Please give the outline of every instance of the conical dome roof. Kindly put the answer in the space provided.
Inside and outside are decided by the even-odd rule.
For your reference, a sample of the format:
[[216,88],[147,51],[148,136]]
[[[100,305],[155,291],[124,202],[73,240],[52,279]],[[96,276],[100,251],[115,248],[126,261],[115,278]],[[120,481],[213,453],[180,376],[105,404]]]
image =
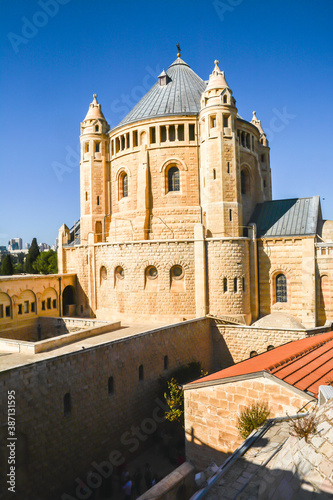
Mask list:
[[101,106],[97,101],[97,95],[93,93],[93,100],[91,104],[89,105],[89,109],[87,114],[85,118],[85,120],[94,119],[100,119],[98,118],[105,120],[105,118],[101,110]]
[[200,98],[202,93],[206,87],[206,83],[179,57],[169,66],[166,72],[168,77],[167,85],[161,85],[158,81],[136,105],[120,123],[119,126],[149,118],[170,115],[197,115],[200,110]]

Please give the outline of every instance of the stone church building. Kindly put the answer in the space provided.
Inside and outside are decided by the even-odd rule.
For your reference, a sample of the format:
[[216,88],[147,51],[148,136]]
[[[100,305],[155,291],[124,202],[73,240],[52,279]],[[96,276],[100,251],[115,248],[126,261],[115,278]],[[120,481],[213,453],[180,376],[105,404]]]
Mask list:
[[119,124],[111,131],[95,95],[81,126],[81,152],[80,185],[81,211],[80,221],[70,230],[64,224],[59,231],[59,273],[77,274],[77,282],[70,306],[71,312],[81,316],[95,316],[101,319],[132,319],[181,320],[210,315],[249,325],[261,317],[276,312],[282,312],[293,316],[307,328],[322,325],[333,316],[331,296],[332,280],[333,238],[332,222],[322,220],[319,197],[272,201],[270,150],[266,135],[254,111],[251,122],[238,116],[235,97],[217,60],[208,81],[202,80],[178,54],[176,60],[156,78],[156,83]]

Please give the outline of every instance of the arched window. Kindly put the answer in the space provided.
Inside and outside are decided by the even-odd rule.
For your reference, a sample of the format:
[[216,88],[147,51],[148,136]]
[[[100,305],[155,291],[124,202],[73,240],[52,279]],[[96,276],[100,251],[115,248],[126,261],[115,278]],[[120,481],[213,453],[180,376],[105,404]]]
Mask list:
[[269,345],[267,348],[267,351],[273,350],[274,348],[274,346],[273,345]]
[[250,354],[250,358],[252,358],[258,355],[257,351],[251,351]]
[[276,286],[276,302],[287,302],[287,280],[284,274],[278,274],[276,277],[276,282],[275,280]]
[[177,167],[173,166],[168,171],[168,191],[180,191],[180,181],[179,170]]
[[223,103],[227,103],[227,95],[224,95],[223,98]]
[[128,176],[126,172],[124,172],[120,175],[119,180],[119,199],[126,197],[128,197]]

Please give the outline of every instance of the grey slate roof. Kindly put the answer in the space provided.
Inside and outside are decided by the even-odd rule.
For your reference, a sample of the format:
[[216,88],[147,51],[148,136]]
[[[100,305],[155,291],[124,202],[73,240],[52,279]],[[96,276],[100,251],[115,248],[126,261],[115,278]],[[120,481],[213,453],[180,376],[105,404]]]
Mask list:
[[169,67],[166,72],[170,79],[167,85],[161,86],[158,81],[155,84],[148,92],[135,106],[120,123],[116,128],[125,124],[149,118],[168,115],[197,115],[200,110],[200,97],[206,86],[206,82],[201,79],[181,58],[177,58]]
[[309,235],[316,234],[317,232],[318,219],[320,216],[320,205],[319,196],[315,196],[310,198],[299,198],[264,202],[257,205],[251,217],[249,222],[254,222],[257,226],[257,231],[258,237]]

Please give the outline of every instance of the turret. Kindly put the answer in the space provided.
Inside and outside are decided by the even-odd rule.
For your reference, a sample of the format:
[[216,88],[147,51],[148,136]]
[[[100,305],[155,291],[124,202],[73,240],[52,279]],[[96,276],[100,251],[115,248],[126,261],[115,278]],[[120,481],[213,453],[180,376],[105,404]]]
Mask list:
[[95,242],[100,242],[104,241],[107,234],[110,214],[109,180],[109,143],[108,132],[110,128],[101,110],[101,106],[97,101],[95,93],[87,114],[81,125],[81,134],[80,139],[81,147],[80,180],[81,218],[81,243],[86,244],[88,233],[92,231],[95,235]]
[[266,135],[262,127],[261,122],[256,115],[256,111],[253,111],[253,116],[251,122],[257,128],[259,132],[258,153],[258,160],[259,170],[262,182],[261,190],[263,194],[263,201],[272,200],[271,168],[270,170],[270,152],[269,143]]
[[201,97],[201,109],[199,117],[201,154],[200,163],[200,181],[201,203],[203,210],[203,220],[208,236],[235,237],[242,234],[242,216],[240,191],[238,187],[240,182],[238,159],[238,149],[236,145],[236,127],[237,113],[236,102],[224,74],[218,66],[219,61],[215,61],[215,66],[206,88]]

